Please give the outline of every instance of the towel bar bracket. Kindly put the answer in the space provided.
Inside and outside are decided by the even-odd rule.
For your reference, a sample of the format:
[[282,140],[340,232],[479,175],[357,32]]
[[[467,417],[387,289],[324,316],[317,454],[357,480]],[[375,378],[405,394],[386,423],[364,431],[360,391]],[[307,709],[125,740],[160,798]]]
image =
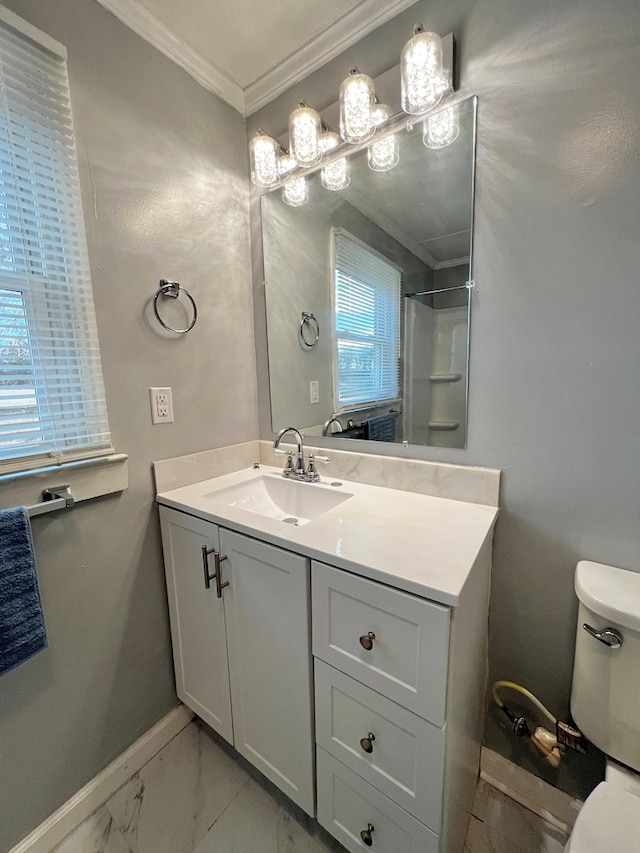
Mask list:
[[27,507],[29,518],[61,509],[74,507],[75,501],[69,485],[61,486],[48,488],[43,490],[42,497],[42,502]]
[[69,485],[65,485],[63,486],[53,487],[44,489],[42,494],[43,502],[46,502],[63,498],[65,501],[65,506],[70,507],[74,505],[75,501]]

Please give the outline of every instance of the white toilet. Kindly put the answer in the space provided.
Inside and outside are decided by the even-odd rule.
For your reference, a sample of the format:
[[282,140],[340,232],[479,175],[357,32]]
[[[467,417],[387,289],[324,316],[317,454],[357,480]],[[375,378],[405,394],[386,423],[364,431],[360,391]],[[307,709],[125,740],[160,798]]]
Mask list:
[[589,796],[579,814],[564,853],[640,853],[640,574],[591,562],[579,562],[576,569],[575,588],[579,601],[579,608],[571,703],[573,717],[584,735],[607,755],[606,777]]

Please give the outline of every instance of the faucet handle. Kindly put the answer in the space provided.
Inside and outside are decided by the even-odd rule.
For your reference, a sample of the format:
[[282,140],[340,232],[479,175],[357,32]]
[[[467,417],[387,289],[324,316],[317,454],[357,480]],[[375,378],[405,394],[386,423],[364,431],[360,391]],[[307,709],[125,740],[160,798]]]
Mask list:
[[310,482],[316,482],[320,480],[320,476],[316,469],[315,460],[317,457],[310,453],[308,457],[307,467],[305,473],[305,479]]
[[293,451],[289,451],[278,449],[273,449],[274,455],[283,455],[287,456],[285,466],[282,472],[282,476],[288,477],[293,476],[295,472],[293,461]]
[[330,462],[330,458],[328,456],[310,455],[310,458],[313,458],[316,462],[320,462],[324,464]]

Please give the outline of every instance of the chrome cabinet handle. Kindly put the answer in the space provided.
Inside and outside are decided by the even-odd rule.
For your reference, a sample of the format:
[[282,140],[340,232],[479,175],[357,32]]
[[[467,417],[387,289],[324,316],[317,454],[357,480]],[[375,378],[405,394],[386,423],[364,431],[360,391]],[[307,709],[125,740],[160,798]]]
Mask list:
[[361,831],[360,834],[362,840],[365,845],[371,847],[373,844],[372,834],[374,831],[374,827],[370,822],[366,829]]
[[373,641],[375,638],[375,634],[370,631],[367,634],[360,636],[359,641],[362,647],[367,651],[371,651],[373,647]]
[[215,548],[207,549],[206,545],[202,545],[202,555],[204,574],[205,589],[210,589],[211,584],[211,580],[215,579],[215,574],[211,575],[209,574],[208,555],[216,553]]
[[229,581],[222,582],[221,575],[221,563],[228,558],[226,555],[221,555],[215,551],[214,558],[216,570],[215,574],[216,584],[216,593],[218,598],[222,598],[222,590],[229,585]]
[[601,631],[598,631],[594,628],[586,623],[584,623],[583,628],[589,635],[612,649],[616,649],[620,648],[623,642],[623,637],[618,631],[612,628],[606,628]]
[[[229,581],[222,583],[221,576],[221,563],[228,557],[219,554],[214,547],[207,550],[207,546],[202,546],[202,555],[204,575],[205,588],[210,589],[211,585],[211,581],[215,579],[216,583],[216,594],[218,598],[222,598],[222,589],[229,585]],[[209,572],[208,556],[214,554],[215,571],[212,575]]]
[[360,740],[360,745],[364,752],[369,753],[369,754],[373,752],[373,741],[375,741],[375,735],[370,731],[366,737]]

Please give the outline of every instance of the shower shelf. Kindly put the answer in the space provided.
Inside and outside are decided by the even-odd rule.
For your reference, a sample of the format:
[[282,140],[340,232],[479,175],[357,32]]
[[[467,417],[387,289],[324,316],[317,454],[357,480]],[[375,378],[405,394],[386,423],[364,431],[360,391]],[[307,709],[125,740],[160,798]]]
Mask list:
[[459,381],[462,377],[462,374],[458,373],[438,373],[430,375],[430,381],[434,383],[451,383]]
[[453,431],[457,429],[460,425],[460,421],[438,420],[430,420],[428,424],[429,429],[436,431]]

